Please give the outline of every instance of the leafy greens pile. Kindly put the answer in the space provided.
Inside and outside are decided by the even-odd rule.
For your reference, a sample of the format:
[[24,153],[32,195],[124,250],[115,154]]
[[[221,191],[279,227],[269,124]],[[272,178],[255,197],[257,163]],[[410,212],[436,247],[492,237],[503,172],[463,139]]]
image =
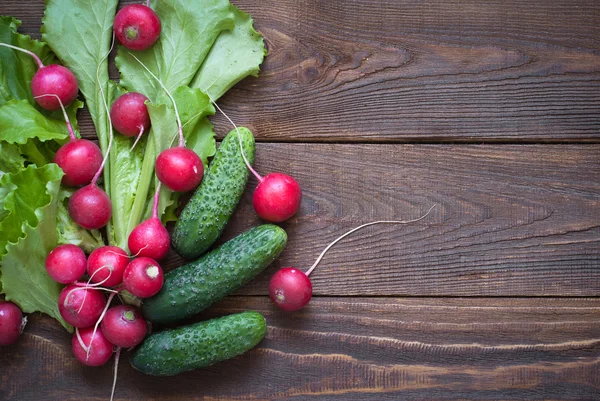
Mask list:
[[[104,244],[99,232],[83,230],[74,224],[65,207],[72,190],[60,187],[62,170],[51,162],[56,150],[69,139],[62,115],[39,108],[32,98],[29,84],[37,68],[30,56],[0,47],[0,279],[5,297],[19,305],[26,312],[40,311],[49,314],[68,327],[58,313],[57,301],[61,286],[53,282],[45,272],[44,260],[50,250],[62,243],[75,243],[88,252]],[[84,2],[73,0],[47,0],[41,35],[46,43],[16,33],[20,21],[9,17],[0,18],[0,40],[34,52],[47,64],[61,62],[75,74],[92,118],[103,154],[107,151],[111,133],[105,103],[109,107],[118,96],[128,91],[141,92],[150,99],[148,107],[152,123],[151,131],[131,150],[133,139],[114,133],[112,147],[103,174],[103,185],[112,202],[113,214],[107,229],[108,243],[127,249],[128,234],[142,221],[150,217],[152,198],[158,182],[154,174],[155,159],[161,151],[172,146],[178,131],[173,105],[162,88],[133,57],[129,50],[119,46],[115,62],[121,74],[119,83],[110,79],[108,57],[112,40],[112,25],[118,0]],[[134,53],[172,92],[183,122],[186,146],[198,153],[205,165],[216,150],[214,129],[207,117],[215,113],[211,100],[216,100],[239,81],[250,75],[257,76],[266,52],[262,37],[254,30],[252,18],[225,0],[205,0],[198,2],[183,0],[157,0],[151,5],[162,21],[163,28],[159,41],[150,49]],[[178,205],[178,195],[162,187],[158,212],[164,222],[176,219],[174,211]],[[77,134],[76,112],[84,104],[76,100],[67,110]]]

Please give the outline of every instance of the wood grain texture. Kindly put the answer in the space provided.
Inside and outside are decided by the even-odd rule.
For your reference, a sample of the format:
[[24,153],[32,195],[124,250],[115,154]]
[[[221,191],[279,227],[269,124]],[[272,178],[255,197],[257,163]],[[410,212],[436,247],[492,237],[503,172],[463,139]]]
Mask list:
[[[298,215],[282,225],[289,235],[288,245],[281,257],[253,282],[243,288],[242,293],[264,295],[271,275],[280,267],[293,266],[306,270],[328,243],[352,228],[370,221],[417,218],[435,204],[432,214],[418,223],[401,226],[380,225],[368,227],[348,237],[332,248],[312,275],[315,294],[332,296],[397,295],[428,296],[599,296],[600,289],[600,145],[366,145],[316,144],[258,144],[256,165],[259,172],[283,171],[295,177],[303,189],[303,202]],[[252,180],[223,238],[228,239],[260,223],[252,207],[251,194],[256,182]],[[174,255],[165,263],[167,267],[179,266],[183,261]]]
[[[230,297],[200,316],[205,318],[251,309],[264,313],[269,326],[267,336],[258,347],[244,355],[208,368],[168,378],[151,378],[134,371],[124,357],[120,366],[116,400],[142,400],[164,401],[187,400],[331,400],[357,401],[366,400],[454,400],[467,399],[490,400],[594,400],[600,397],[600,300],[596,299],[362,299],[314,299],[308,308],[295,314],[287,314],[275,310],[266,297]],[[71,355],[69,335],[50,319],[35,316],[19,344],[0,353],[0,400],[105,400],[109,398],[112,375],[110,364],[101,368],[83,368]],[[36,371],[35,385],[30,381]]]
[[[268,45],[269,51],[260,79],[248,79],[227,94],[221,103],[238,123],[250,126],[261,141],[387,141],[600,141],[600,3],[587,0],[530,1],[508,0],[429,1],[343,0],[238,0],[235,4],[252,14]],[[23,32],[38,35],[43,9],[40,2],[3,0],[0,5],[0,14],[16,16],[24,21]],[[95,133],[88,115],[83,114],[82,129],[88,135]],[[225,123],[219,115],[215,121]]]

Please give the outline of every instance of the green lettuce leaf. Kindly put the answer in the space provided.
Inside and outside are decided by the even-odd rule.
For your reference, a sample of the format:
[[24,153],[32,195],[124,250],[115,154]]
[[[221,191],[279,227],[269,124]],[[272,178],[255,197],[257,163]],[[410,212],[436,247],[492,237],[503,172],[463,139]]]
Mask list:
[[[234,18],[229,0],[205,0],[201,4],[187,0],[156,0],[152,6],[161,20],[162,29],[159,41],[149,49],[135,54],[163,83],[170,92],[179,87],[188,85],[196,74],[199,68],[221,31],[233,29],[234,25]],[[163,90],[152,76],[132,57],[128,49],[119,46],[118,54],[115,61],[121,74],[121,84],[129,90],[144,93],[153,103],[164,103],[167,98]]]
[[[7,173],[15,173],[24,168],[25,162],[25,158],[21,154],[19,147],[17,145],[0,142],[0,178]],[[2,207],[0,204],[0,210]],[[1,210],[0,213],[1,216]]]
[[5,174],[0,181],[0,188],[9,189],[9,193],[4,198],[4,209],[9,211],[9,215],[2,221],[2,235],[6,240],[5,229],[9,227],[6,223],[10,221],[11,231],[14,226],[19,227],[19,234],[6,242],[2,249],[5,253],[0,262],[0,269],[2,273],[2,290],[6,299],[15,302],[26,314],[38,311],[48,314],[61,322],[67,329],[71,328],[62,318],[58,310],[58,297],[62,287],[47,275],[44,264],[47,253],[57,245],[56,217],[60,184],[63,172],[55,163],[41,167],[31,165],[16,174]]
[[0,140],[12,144],[25,144],[29,139],[36,138],[42,141],[57,139],[62,140],[68,138],[68,131],[64,120],[60,121],[47,118],[26,100],[10,100],[0,107]]
[[247,76],[257,77],[266,52],[263,39],[259,33],[253,28],[253,19],[247,14],[232,5],[234,16],[235,26],[232,31],[225,31],[220,34],[190,85],[193,88],[198,88],[209,95],[215,101],[237,83]]

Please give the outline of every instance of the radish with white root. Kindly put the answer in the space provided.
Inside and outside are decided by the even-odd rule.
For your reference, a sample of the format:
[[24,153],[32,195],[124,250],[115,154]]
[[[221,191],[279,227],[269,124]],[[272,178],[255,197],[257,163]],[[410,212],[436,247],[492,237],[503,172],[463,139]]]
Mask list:
[[150,0],[147,0],[146,4],[133,4],[125,6],[116,14],[113,25],[115,35],[121,44],[128,49],[138,51],[146,50],[152,46],[159,38],[161,31],[161,22],[159,17],[150,7]]
[[113,345],[106,338],[100,330],[96,330],[92,327],[85,328],[77,328],[72,340],[72,350],[77,360],[79,360],[83,365],[96,367],[104,365],[110,358],[113,352]]
[[170,245],[170,237],[167,230],[158,217],[158,204],[161,184],[159,182],[154,197],[154,201],[151,218],[142,222],[132,230],[128,238],[128,243],[129,251],[134,255],[141,257],[147,257],[156,260],[161,260],[167,255]]
[[131,137],[136,136],[136,139],[132,147],[132,150],[143,135],[150,128],[151,122],[147,107],[145,103],[148,99],[145,95],[137,92],[128,92],[118,97],[113,103],[110,110],[110,114],[113,125],[118,132],[125,136]]
[[60,292],[58,303],[59,311],[64,320],[73,326],[82,328],[92,326],[98,319],[101,315],[106,305],[106,299],[100,288],[89,286],[85,283],[75,283],[77,284],[67,286]]
[[[29,54],[35,61],[38,66],[37,72],[33,75],[31,83],[31,92],[36,101],[43,109],[52,111],[57,110],[61,107],[61,104],[68,105],[76,99],[79,91],[77,79],[71,71],[65,67],[55,64],[45,66],[39,57],[34,53],[16,46],[0,43],[0,45]],[[56,95],[58,98],[50,97],[39,97],[42,95]]]
[[23,316],[22,311],[14,303],[0,300],[0,345],[12,345],[18,340],[27,322],[27,318]]
[[59,148],[54,157],[53,162],[60,166],[64,173],[62,180],[63,185],[74,187],[89,184],[102,163],[102,154],[100,149],[94,142],[84,139],[77,138],[75,134],[63,104],[58,96],[51,94],[35,96],[36,100],[50,97],[57,99],[63,114],[70,138],[69,142]]
[[312,296],[312,284],[309,277],[329,249],[342,239],[358,230],[368,226],[379,224],[407,224],[417,222],[428,216],[435,206],[434,204],[425,215],[413,220],[403,221],[399,220],[375,221],[358,226],[342,235],[329,244],[318,257],[314,264],[310,267],[306,273],[292,267],[285,267],[277,271],[271,279],[269,285],[269,296],[276,306],[285,311],[296,311],[307,305]]
[[256,212],[263,220],[276,223],[282,222],[289,219],[296,214],[300,206],[302,197],[302,193],[299,183],[292,177],[282,173],[270,173],[263,177],[255,171],[248,161],[243,151],[240,134],[237,126],[211,98],[212,102],[215,106],[235,128],[238,134],[238,139],[240,139],[240,149],[246,166],[259,182],[253,194],[253,205]]
[[129,53],[159,84],[170,99],[173,105],[178,127],[179,141],[178,146],[164,150],[157,157],[155,166],[156,174],[160,182],[174,192],[186,192],[195,189],[200,183],[203,177],[204,172],[204,168],[201,158],[192,150],[185,147],[185,141],[182,124],[176,103],[171,94],[161,81],[134,55]]
[[89,255],[87,263],[87,272],[90,277],[90,281],[108,287],[113,287],[122,283],[124,271],[129,262],[129,258],[126,252],[121,248],[114,246],[103,246],[96,249]]

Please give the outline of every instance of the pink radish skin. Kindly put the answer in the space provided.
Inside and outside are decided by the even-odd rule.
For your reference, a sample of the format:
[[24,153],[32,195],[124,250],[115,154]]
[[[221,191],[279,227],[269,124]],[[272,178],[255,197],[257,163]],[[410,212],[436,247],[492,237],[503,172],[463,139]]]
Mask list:
[[65,321],[75,327],[83,328],[94,325],[102,313],[106,305],[106,298],[100,290],[74,285],[69,285],[62,290],[59,296],[58,307],[61,315]]
[[109,309],[103,319],[101,325],[102,332],[108,341],[118,347],[125,348],[131,348],[137,346],[145,337],[148,329],[146,321],[142,317],[138,309],[128,305],[118,305]]
[[258,215],[263,219],[270,222],[282,222],[292,217],[298,210],[301,203],[302,193],[300,186],[296,180],[289,175],[278,173],[270,173],[261,180],[255,190],[253,197],[253,206]]
[[123,7],[116,15],[114,21],[114,29],[115,35],[121,44],[125,47],[131,50],[140,51],[150,48],[159,38],[161,31],[161,22],[157,14],[147,5],[133,4]]
[[309,277],[327,252],[332,247],[338,242],[347,236],[365,227],[378,224],[407,224],[419,221],[427,217],[436,205],[433,205],[426,214],[416,219],[407,221],[399,220],[393,220],[375,221],[361,225],[350,230],[337,238],[328,245],[321,253],[315,262],[306,273],[292,267],[283,268],[276,272],[271,279],[269,286],[269,296],[276,306],[285,311],[295,311],[304,307],[310,300],[312,296],[312,284]]
[[14,303],[5,301],[0,301],[0,345],[12,345],[18,340],[25,326],[27,319],[23,317],[21,310]]
[[[78,361],[87,366],[95,367],[104,365],[110,358],[113,352],[113,345],[108,341],[100,330],[98,330],[94,333],[94,327],[89,327],[78,330],[81,342],[75,332],[72,339],[72,347],[73,353]],[[81,341],[89,350],[89,351],[82,346]]]
[[68,284],[77,281],[85,272],[87,263],[85,253],[77,246],[70,244],[65,244],[57,247],[49,253],[45,261],[45,266],[48,273],[52,279],[61,284]]
[[[78,92],[78,83],[73,73],[65,67],[58,65],[48,65],[39,69],[33,76],[31,84],[32,96],[36,97],[47,94],[53,94],[57,95],[63,105],[69,105],[77,98]],[[60,102],[55,98],[39,98],[35,100],[44,109],[53,111],[60,109]]]
[[89,184],[102,163],[102,154],[98,146],[89,140],[83,139],[72,138],[71,141],[62,146],[55,155],[53,162],[59,165],[65,174],[61,182],[66,186],[74,187]]
[[100,283],[104,286],[109,287],[113,287],[122,283],[124,271],[129,262],[129,258],[126,252],[121,248],[114,246],[104,246],[94,250],[88,257],[87,266],[87,272],[92,282]]
[[200,183],[203,177],[204,169],[203,164],[199,156],[193,150],[183,147],[174,147],[161,152],[157,158],[155,167],[157,176],[161,183],[162,183],[171,190],[177,192],[186,192],[195,189]]
[[110,199],[106,193],[94,184],[90,184],[74,192],[69,200],[68,205],[69,214],[74,221],[83,228],[90,229],[99,229],[103,227],[109,222],[112,215],[112,207]]
[[33,52],[8,44],[0,43],[0,46],[6,47],[23,52],[31,56],[35,61],[38,66],[38,71],[33,75],[31,83],[31,91],[34,98],[39,105],[44,109],[52,111],[57,110],[64,105],[68,105],[74,101],[78,94],[78,83],[73,73],[65,67],[55,64],[44,66],[40,58]]
[[158,206],[160,191],[160,184],[158,184],[154,199],[153,209],[151,218],[141,223],[133,230],[128,238],[128,246],[131,253],[136,256],[143,257],[148,257],[155,260],[160,260],[166,256],[169,250],[170,244],[170,237],[168,231],[162,224],[158,216]]
[[308,276],[303,272],[297,269],[290,267],[286,267],[277,271],[272,278],[269,285],[269,294],[272,301],[281,309],[285,311],[295,311],[304,307],[310,300],[312,296],[312,284]]
[[135,296],[142,298],[148,298],[159,292],[163,285],[164,279],[164,275],[161,267],[155,260],[145,257],[139,257],[130,262],[125,271],[123,278],[123,282],[125,289]]
[[116,130],[123,135],[128,136],[136,136],[148,131],[151,123],[147,107],[145,102],[149,99],[141,93],[133,92],[122,94],[113,104],[110,111],[112,123]]

